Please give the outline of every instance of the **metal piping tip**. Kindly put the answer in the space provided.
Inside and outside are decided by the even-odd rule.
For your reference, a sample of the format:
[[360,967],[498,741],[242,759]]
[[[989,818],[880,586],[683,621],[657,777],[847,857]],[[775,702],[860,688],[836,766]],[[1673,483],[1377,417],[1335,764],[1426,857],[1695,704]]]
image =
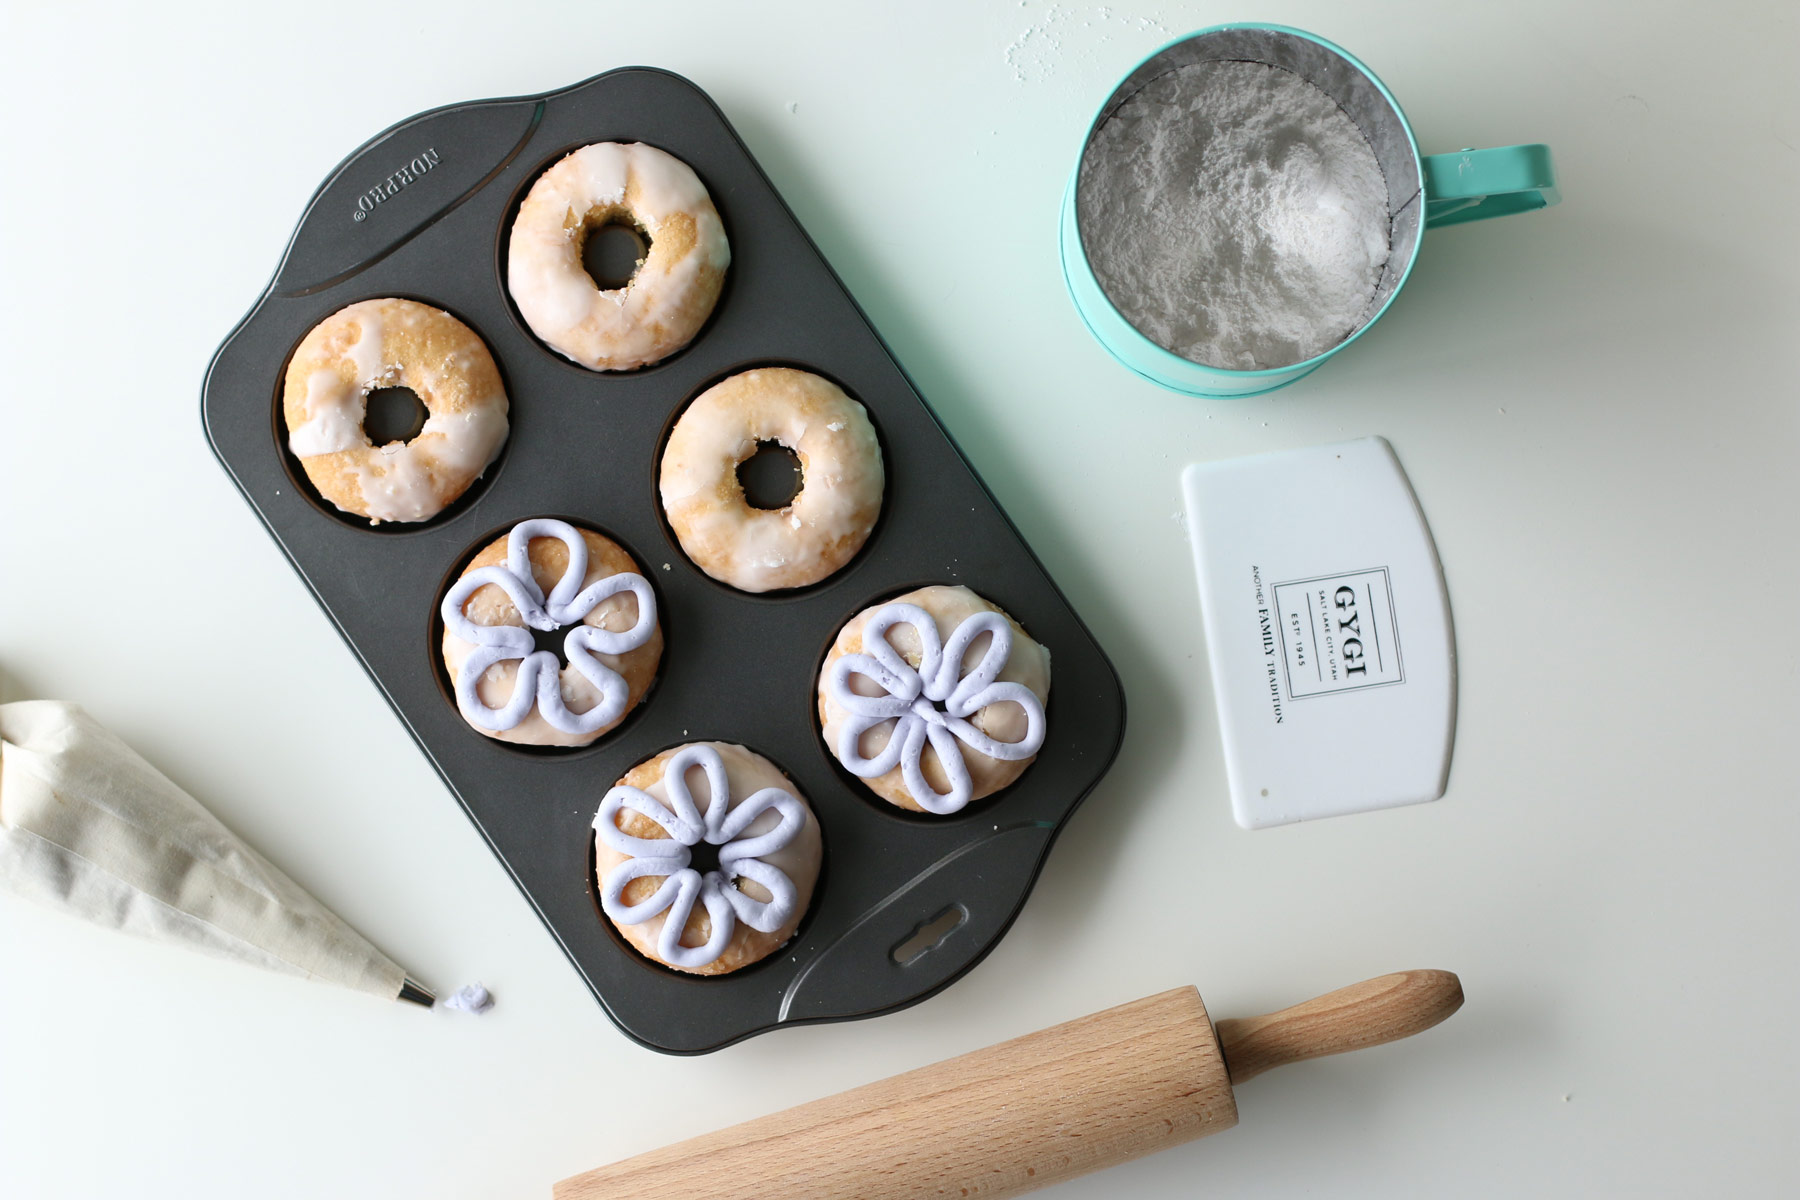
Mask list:
[[402,1001],[408,1002],[428,1008],[434,1007],[437,999],[431,991],[410,978],[404,978],[397,998]]

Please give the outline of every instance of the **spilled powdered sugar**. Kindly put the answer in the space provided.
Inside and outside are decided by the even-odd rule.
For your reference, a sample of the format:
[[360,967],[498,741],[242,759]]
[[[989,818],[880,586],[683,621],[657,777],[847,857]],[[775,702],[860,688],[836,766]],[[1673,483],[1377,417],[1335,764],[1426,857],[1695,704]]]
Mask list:
[[1364,134],[1325,92],[1289,71],[1254,62],[1218,61],[1185,66],[1149,82],[1098,128],[1082,160],[1077,193],[1081,237],[1092,268],[1107,296],[1131,324],[1162,347],[1200,364],[1232,369],[1265,369],[1297,364],[1342,342],[1367,320],[1389,251],[1388,191],[1378,161]]

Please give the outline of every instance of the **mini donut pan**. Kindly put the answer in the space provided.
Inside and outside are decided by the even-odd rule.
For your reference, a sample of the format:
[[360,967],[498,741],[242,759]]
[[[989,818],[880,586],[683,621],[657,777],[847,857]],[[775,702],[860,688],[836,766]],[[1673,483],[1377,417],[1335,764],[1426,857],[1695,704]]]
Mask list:
[[[784,1024],[868,1017],[916,1003],[952,983],[990,951],[1021,909],[1056,833],[1113,762],[1124,731],[1124,697],[1112,666],[709,97],[687,80],[658,69],[624,68],[542,96],[454,105],[404,121],[356,150],[315,193],[268,288],[216,353],[203,384],[203,423],[217,457],[616,1024],[644,1046],[676,1054],[704,1053]],[[803,791],[823,826],[825,863],[812,906],[792,943],[763,962],[722,978],[690,978],[637,956],[600,915],[592,872],[591,820],[606,790],[634,763],[693,739],[739,742],[772,759]],[[929,583],[965,584],[1002,606],[1053,654],[1048,740],[1016,785],[947,818],[909,815],[876,798],[832,759],[818,734],[815,675],[838,628],[864,607]],[[657,684],[619,727],[586,749],[536,752],[487,739],[462,721],[438,656],[438,598],[472,553],[523,519],[548,514],[601,530],[630,550],[657,591],[666,647]],[[831,377],[866,407],[881,439],[888,477],[882,518],[864,549],[843,571],[810,588],[753,597],[712,581],[686,558],[664,521],[656,490],[657,464],[668,427],[699,391],[734,371],[779,363]],[[286,361],[310,327],[350,302],[408,296],[454,313],[485,339],[500,367],[511,403],[511,433],[500,458],[457,504],[427,524],[368,527],[321,502],[286,449],[278,402]],[[506,230],[535,177],[573,148],[607,140],[653,143],[692,165],[711,193],[731,240],[732,264],[714,316],[688,347],[649,369],[602,375],[571,363],[539,343],[515,312],[504,287]],[[961,921],[925,951],[896,955],[921,926],[946,924]]]

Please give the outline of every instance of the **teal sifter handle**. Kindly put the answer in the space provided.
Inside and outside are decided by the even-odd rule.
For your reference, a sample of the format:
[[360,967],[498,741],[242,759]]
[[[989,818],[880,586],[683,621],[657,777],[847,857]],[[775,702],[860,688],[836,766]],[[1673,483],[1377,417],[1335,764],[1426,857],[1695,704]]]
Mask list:
[[1452,153],[1423,156],[1421,161],[1426,201],[1425,225],[1430,228],[1537,210],[1561,202],[1549,146],[1542,144],[1528,144],[1486,149],[1466,149]]

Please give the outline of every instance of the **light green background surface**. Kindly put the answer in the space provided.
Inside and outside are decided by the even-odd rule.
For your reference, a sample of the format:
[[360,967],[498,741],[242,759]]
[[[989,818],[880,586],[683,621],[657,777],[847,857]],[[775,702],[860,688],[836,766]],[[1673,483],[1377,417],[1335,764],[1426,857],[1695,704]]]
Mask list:
[[[166,5],[134,12],[8,3],[0,39],[0,355],[0,695],[78,698],[382,946],[438,983],[483,978],[501,999],[487,1019],[439,1017],[143,945],[0,904],[0,1196],[540,1198],[560,1175],[1177,984],[1197,982],[1217,1015],[1262,1010],[1383,970],[1434,965],[1461,971],[1471,1000],[1454,1021],[1415,1042],[1270,1075],[1243,1089],[1239,1130],[1046,1194],[1083,1197],[1779,1195],[1796,1191],[1796,717],[1796,327],[1800,170],[1796,11],[1790,3],[1087,5],[976,5]],[[1121,762],[1071,825],[1014,931],[982,967],[928,1004],[873,1022],[784,1031],[697,1061],[660,1058],[617,1035],[210,457],[198,426],[199,377],[214,347],[262,287],[307,196],[345,152],[392,121],[444,102],[545,90],[633,61],[684,72],[712,93],[1120,667],[1133,711]],[[1123,70],[1174,33],[1237,18],[1312,28],[1366,60],[1402,101],[1426,152],[1540,140],[1554,146],[1566,202],[1548,212],[1433,233],[1408,288],[1376,329],[1314,377],[1258,400],[1205,402],[1163,392],[1119,367],[1081,331],[1057,273],[1056,209],[1080,127]],[[1183,463],[1368,434],[1392,439],[1435,529],[1455,608],[1462,671],[1460,732],[1448,798],[1434,805],[1251,834],[1230,821],[1176,485]]]

